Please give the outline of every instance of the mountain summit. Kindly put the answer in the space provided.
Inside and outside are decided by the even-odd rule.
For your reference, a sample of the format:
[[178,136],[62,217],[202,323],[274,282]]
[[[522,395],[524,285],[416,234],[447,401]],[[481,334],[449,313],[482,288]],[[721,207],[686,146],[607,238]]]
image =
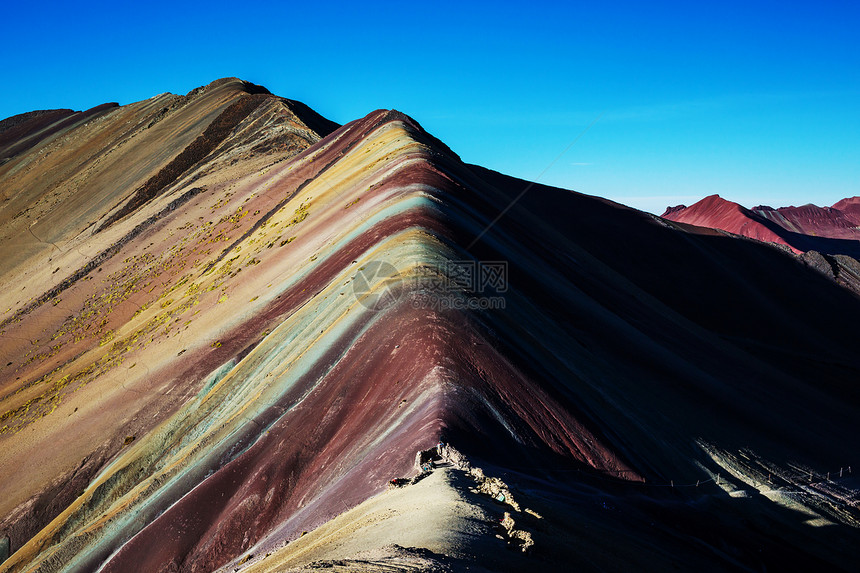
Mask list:
[[[860,352],[854,342],[860,302],[851,290],[802,261],[794,251],[648,215],[605,200],[523,181],[466,163],[404,113],[381,109],[339,127],[302,104],[231,77],[181,95],[168,94],[87,114],[39,113],[0,123],[5,161],[0,167],[0,300],[0,568],[4,571],[456,571],[853,568],[860,539],[855,437],[860,429]],[[707,208],[732,221],[752,216],[717,197]]]

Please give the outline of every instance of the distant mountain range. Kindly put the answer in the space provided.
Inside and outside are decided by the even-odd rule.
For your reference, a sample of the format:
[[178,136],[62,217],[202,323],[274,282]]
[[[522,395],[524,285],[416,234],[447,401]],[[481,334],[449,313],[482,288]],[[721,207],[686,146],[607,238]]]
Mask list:
[[164,94],[129,105],[33,112],[0,123],[0,571],[371,571],[854,570],[860,545],[860,447],[859,267],[855,258],[860,201],[851,198],[828,208],[746,209],[715,196],[657,217],[599,198],[528,182],[469,164],[401,111],[379,110],[340,126],[303,104],[236,78],[225,78],[184,95]]
[[810,204],[797,207],[783,207],[757,206],[749,209],[714,194],[688,207],[683,205],[667,208],[662,217],[670,221],[720,230],[765,242],[786,247],[796,254],[802,255],[801,260],[860,295],[860,264],[857,260],[860,256],[860,197],[852,197],[841,200],[830,207],[820,207]]
[[797,253],[806,251],[818,246],[825,250],[838,249],[839,242],[818,241],[814,238],[823,238],[854,241],[860,240],[860,197],[846,198],[829,207],[820,207],[810,204],[797,207],[780,207],[758,206],[748,209],[738,204],[724,199],[717,195],[711,195],[688,207],[682,205],[667,208],[662,217],[673,221],[722,230],[763,241],[786,245]]

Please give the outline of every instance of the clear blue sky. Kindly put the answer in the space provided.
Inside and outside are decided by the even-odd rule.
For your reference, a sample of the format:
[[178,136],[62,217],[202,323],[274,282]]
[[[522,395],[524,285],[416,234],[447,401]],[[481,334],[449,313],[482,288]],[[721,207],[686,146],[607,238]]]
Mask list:
[[[389,3],[317,2],[267,4],[259,2],[208,2],[190,6],[177,2],[4,5],[0,52],[4,84],[0,94],[0,117],[37,109],[65,107],[84,109],[106,101],[133,102],[166,91],[182,94],[222,76],[236,76],[267,86],[272,92],[304,102],[340,124],[379,108],[395,108],[410,114],[467,160],[516,176],[608,198],[659,214],[668,204],[687,204],[713,192],[746,205],[831,204],[842,197],[860,194],[860,2],[719,2],[408,2]],[[568,147],[596,118],[596,122],[572,147]]]

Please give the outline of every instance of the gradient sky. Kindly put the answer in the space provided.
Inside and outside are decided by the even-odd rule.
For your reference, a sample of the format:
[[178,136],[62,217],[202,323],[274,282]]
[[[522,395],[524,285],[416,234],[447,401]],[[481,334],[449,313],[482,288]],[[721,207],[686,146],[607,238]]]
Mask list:
[[263,85],[278,95],[300,100],[341,124],[380,108],[396,108],[412,116],[466,160],[519,177],[605,197],[660,214],[667,205],[688,204],[714,192],[745,205],[828,204],[860,193],[860,12],[859,2],[727,2],[702,4],[695,2],[405,2],[364,4],[327,2],[277,3],[216,1],[182,5],[178,2],[4,5],[0,47],[4,84],[0,94],[0,117],[43,108],[85,109],[106,101],[129,103],[167,91],[182,94],[220,77],[235,76]]

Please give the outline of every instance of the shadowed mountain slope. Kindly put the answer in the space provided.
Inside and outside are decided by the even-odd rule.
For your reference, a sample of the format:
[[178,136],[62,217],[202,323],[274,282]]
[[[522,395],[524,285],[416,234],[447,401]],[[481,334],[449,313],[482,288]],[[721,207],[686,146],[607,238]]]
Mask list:
[[[62,141],[47,138],[0,166],[0,181],[10,196],[0,207],[0,253],[3,257],[0,327],[0,535],[10,539],[3,571],[201,571],[242,569],[459,570],[753,569],[799,566],[851,569],[859,539],[856,478],[860,355],[853,341],[860,300],[788,251],[699,228],[676,224],[597,198],[536,184],[517,201],[529,183],[466,164],[407,115],[382,109],[339,127],[300,104],[231,78],[182,96],[167,95],[117,108],[69,130]],[[459,451],[417,484],[386,492],[392,478],[416,475],[415,454],[442,439]]]

